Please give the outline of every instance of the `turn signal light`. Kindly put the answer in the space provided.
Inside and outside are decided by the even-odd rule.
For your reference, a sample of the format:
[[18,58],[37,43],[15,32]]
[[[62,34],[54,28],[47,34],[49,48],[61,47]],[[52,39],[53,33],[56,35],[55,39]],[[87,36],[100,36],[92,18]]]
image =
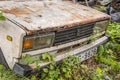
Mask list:
[[23,47],[26,49],[32,48],[33,46],[33,38],[29,38],[31,39],[26,39],[23,44]]

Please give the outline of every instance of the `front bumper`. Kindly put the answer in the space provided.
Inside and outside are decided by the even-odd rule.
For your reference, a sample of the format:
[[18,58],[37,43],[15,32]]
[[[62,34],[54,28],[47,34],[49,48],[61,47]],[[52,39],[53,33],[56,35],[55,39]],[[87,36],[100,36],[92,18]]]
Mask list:
[[[95,41],[87,45],[85,45],[83,46],[73,50],[67,53],[56,56],[54,60],[57,62],[65,58],[70,56],[71,55],[77,55],[83,53],[88,50],[92,48],[97,47],[102,44],[106,43],[108,41],[108,37],[104,36]],[[22,76],[28,75],[34,73],[32,72],[37,72],[38,70],[32,68],[33,65],[27,65],[16,63],[13,68],[13,71],[18,74]],[[45,66],[50,64],[50,62],[46,62],[48,63],[42,63],[40,64],[41,68],[45,67]]]

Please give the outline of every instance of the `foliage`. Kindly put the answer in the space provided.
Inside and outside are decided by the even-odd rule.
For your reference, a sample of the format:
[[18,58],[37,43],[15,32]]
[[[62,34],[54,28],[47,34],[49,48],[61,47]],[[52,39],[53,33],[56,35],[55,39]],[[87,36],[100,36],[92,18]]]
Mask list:
[[12,71],[10,70],[6,70],[4,66],[2,65],[0,65],[0,80],[30,80],[28,78],[22,77],[22,78],[17,76],[16,74],[12,73]]
[[6,20],[6,17],[4,17],[2,11],[0,11],[0,20],[4,20],[2,21]]
[[114,78],[112,79],[115,80],[120,79],[120,76],[119,76],[115,74],[120,74],[120,53],[119,55],[120,49],[120,43],[119,45],[120,41],[119,42],[120,38],[120,24],[118,23],[110,23],[108,29],[107,28],[107,33],[110,37],[110,40],[107,44],[99,46],[98,50],[98,54],[96,55],[96,59],[99,63],[100,64],[101,63],[105,65],[102,65],[106,67],[104,69],[108,70],[106,72],[106,74],[113,76],[110,78]]
[[112,42],[120,43],[120,23],[113,22],[115,23],[110,23],[108,28],[107,33],[109,35]]
[[39,60],[39,58],[37,57],[32,57],[31,55],[27,54],[22,58],[22,62],[23,62],[27,64],[31,64],[35,62],[38,62]]
[[47,53],[43,53],[45,54],[42,54],[42,60],[45,61],[50,61],[48,62],[54,61],[54,56]]
[[101,11],[105,11],[106,9],[106,7],[102,6],[98,6],[100,7],[94,7],[94,9]]
[[75,57],[76,56],[72,56],[70,57],[65,59],[58,65],[57,66],[55,62],[55,65],[54,63],[49,65],[47,68],[44,68],[42,73],[41,74],[41,80],[44,80],[42,79],[47,80],[63,80],[67,79],[72,78],[73,66],[75,68],[76,67],[77,69],[79,62],[80,64],[80,62],[79,58]]

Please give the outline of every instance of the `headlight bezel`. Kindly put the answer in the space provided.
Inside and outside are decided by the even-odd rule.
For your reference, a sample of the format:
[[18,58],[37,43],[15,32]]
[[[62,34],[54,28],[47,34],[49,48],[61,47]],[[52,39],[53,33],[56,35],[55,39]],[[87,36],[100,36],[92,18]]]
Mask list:
[[[53,44],[55,36],[55,33],[53,32],[49,32],[51,33],[38,34],[29,36],[25,36],[23,39],[23,43],[22,52],[27,52],[39,49],[48,48],[46,47],[51,47]],[[38,47],[38,43],[36,41],[37,38],[42,39],[40,38],[52,38],[50,39],[49,40],[52,40],[49,42],[52,42],[48,45],[43,45],[45,46],[39,45]],[[25,48],[24,45],[26,40],[30,40],[28,39],[33,39],[32,45],[33,43],[32,47],[28,48]],[[46,40],[47,42],[48,39]],[[37,43],[37,47],[36,45]]]
[[109,21],[111,20],[106,19],[108,20],[97,21],[95,24],[94,31],[95,29],[98,30],[100,32],[106,31],[109,24]]

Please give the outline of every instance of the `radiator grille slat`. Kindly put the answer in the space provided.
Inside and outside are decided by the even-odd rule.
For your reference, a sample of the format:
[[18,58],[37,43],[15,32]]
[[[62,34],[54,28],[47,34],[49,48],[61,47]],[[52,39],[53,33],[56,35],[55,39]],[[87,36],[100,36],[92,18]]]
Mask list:
[[54,45],[57,45],[69,42],[80,39],[87,37],[90,37],[88,36],[92,35],[94,26],[94,24],[87,24],[89,25],[77,26],[73,28],[66,29],[55,33],[55,36]]

